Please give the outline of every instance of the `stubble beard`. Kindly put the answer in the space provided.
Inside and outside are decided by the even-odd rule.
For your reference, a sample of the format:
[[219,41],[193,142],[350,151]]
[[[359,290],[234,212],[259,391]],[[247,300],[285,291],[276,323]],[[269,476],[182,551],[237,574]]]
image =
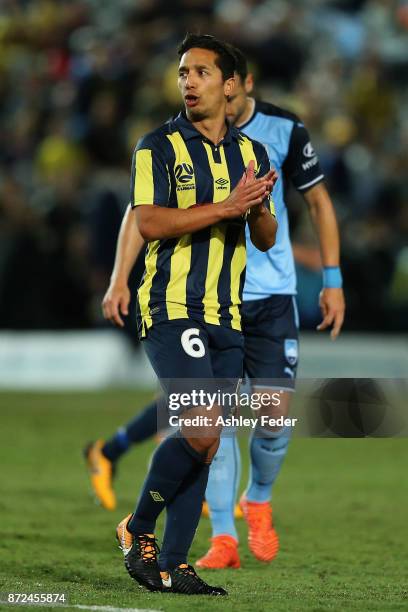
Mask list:
[[186,107],[186,114],[188,118],[191,122],[197,122],[202,121],[207,118],[207,115],[201,111],[201,112],[197,110],[191,109]]

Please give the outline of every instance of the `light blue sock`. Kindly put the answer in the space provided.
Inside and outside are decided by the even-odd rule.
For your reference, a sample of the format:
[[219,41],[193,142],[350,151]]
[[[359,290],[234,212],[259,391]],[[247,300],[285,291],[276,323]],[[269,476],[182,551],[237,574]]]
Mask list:
[[257,428],[253,433],[250,439],[250,450],[251,466],[248,484],[246,492],[246,496],[249,501],[258,502],[265,502],[271,500],[272,487],[278,475],[287,452],[290,439],[291,432],[290,428],[285,427],[276,433],[271,432],[265,429]]
[[205,496],[210,510],[210,515],[212,524],[213,536],[228,534],[238,540],[234,519],[234,510],[241,473],[241,459],[238,441],[234,432],[230,430],[222,432],[219,448],[211,464],[208,482]]

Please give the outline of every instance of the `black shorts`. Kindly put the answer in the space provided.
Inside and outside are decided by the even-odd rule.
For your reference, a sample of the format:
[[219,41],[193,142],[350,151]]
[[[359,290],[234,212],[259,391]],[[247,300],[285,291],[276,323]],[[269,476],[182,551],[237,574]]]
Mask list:
[[298,360],[298,317],[295,297],[291,295],[274,295],[268,298],[243,302],[241,313],[244,337],[245,355],[244,365],[246,374],[253,385],[278,387],[294,389]]
[[189,393],[197,387],[211,393],[221,391],[235,392],[243,375],[244,349],[243,337],[241,332],[222,326],[202,323],[191,319],[179,319],[157,323],[150,328],[143,344],[151,364],[167,397],[173,393]]

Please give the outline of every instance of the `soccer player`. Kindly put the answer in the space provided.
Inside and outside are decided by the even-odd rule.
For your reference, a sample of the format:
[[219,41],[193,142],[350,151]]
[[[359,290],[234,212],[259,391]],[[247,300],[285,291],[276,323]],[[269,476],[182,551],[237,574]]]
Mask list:
[[[243,342],[239,311],[246,262],[245,227],[247,217],[250,237],[256,248],[266,251],[274,244],[277,226],[269,196],[276,177],[263,146],[240,133],[226,123],[226,103],[234,88],[235,57],[226,45],[210,36],[188,35],[179,49],[180,62],[178,83],[185,105],[185,112],[141,139],[136,148],[132,164],[132,206],[136,208],[136,219],[141,236],[149,243],[145,262],[146,270],[138,292],[139,328],[145,350],[166,394],[179,389],[180,379],[184,379],[183,391],[189,390],[188,379],[214,380],[228,379],[237,382],[241,377],[243,365]],[[134,513],[122,520],[117,529],[117,536],[125,558],[125,565],[131,577],[151,590],[161,591],[166,588],[178,593],[225,595],[225,590],[207,585],[186,561],[199,519],[211,461],[218,448],[220,431],[212,427],[182,428],[177,433],[166,438],[156,450]],[[154,532],[157,518],[166,507],[166,525],[160,557]],[[206,414],[206,406],[194,408],[194,416]]]
[[[253,78],[248,72],[246,59],[240,50],[233,48],[236,59],[236,86],[227,106],[227,118],[247,135],[260,141],[266,146],[271,164],[278,170],[279,178],[274,189],[274,199],[279,226],[275,246],[265,253],[258,252],[247,242],[248,262],[242,309],[242,322],[245,341],[245,370],[255,392],[268,393],[267,385],[271,381],[270,395],[274,394],[273,379],[284,393],[280,395],[281,404],[274,408],[272,404],[257,411],[257,416],[266,415],[277,417],[288,414],[291,393],[294,388],[298,358],[298,320],[295,301],[296,285],[294,262],[290,241],[284,187],[289,181],[302,194],[310,210],[312,221],[318,234],[323,265],[323,288],[319,298],[323,319],[317,330],[331,329],[331,339],[337,338],[343,323],[345,307],[339,263],[339,237],[334,208],[323,182],[324,177],[307,131],[297,116],[274,105],[258,101],[251,97]],[[246,491],[241,498],[240,505],[248,525],[248,544],[253,555],[260,561],[269,562],[275,558],[279,547],[278,536],[272,522],[271,492],[288,449],[290,429],[257,426],[250,438],[251,469]],[[206,493],[213,529],[212,545],[207,554],[197,562],[197,567],[212,568],[239,567],[238,542],[233,513],[237,484],[230,475],[239,473],[239,454],[233,437],[223,436],[215,459],[212,465]]]
[[[266,254],[256,253],[247,240],[248,257],[242,316],[245,336],[246,365],[252,377],[286,379],[285,386],[293,390],[297,363],[298,321],[295,301],[296,283],[283,185],[290,180],[302,194],[308,205],[319,237],[323,264],[323,288],[320,298],[323,320],[318,329],[332,328],[332,339],[336,338],[342,326],[344,315],[344,302],[339,266],[339,239],[333,206],[322,181],[323,175],[304,126],[295,115],[270,104],[255,101],[250,95],[253,88],[253,78],[248,72],[245,57],[235,50],[237,63],[236,86],[227,108],[230,121],[241,124],[241,130],[255,136],[266,144],[272,164],[280,170],[278,182],[274,189],[279,223],[276,245]],[[288,448],[289,438],[287,431],[268,431],[267,437],[258,431],[250,440],[251,475],[243,505],[249,524],[249,544],[254,556],[263,561],[271,561],[278,553],[278,537],[273,527],[269,498]],[[215,568],[239,566],[238,544],[232,511],[239,481],[240,455],[236,439],[232,436],[223,436],[216,457],[212,464],[206,494],[211,503],[213,530],[212,547],[198,565]],[[156,406],[154,402],[106,443],[100,441],[94,445],[93,463],[98,469],[99,498],[104,507],[114,497],[111,475],[112,467],[130,445],[156,433]],[[130,217],[132,213],[129,209],[123,220],[114,272],[103,303],[104,315],[116,325],[123,325],[121,315],[126,314],[129,301],[128,276],[141,246],[141,240],[133,230]],[[289,408],[290,391],[282,396],[281,411],[286,413]]]

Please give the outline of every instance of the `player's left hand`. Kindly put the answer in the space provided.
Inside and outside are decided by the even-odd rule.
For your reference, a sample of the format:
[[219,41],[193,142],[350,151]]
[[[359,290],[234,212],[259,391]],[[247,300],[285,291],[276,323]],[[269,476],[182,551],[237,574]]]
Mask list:
[[[243,183],[250,183],[256,181],[261,181],[265,182],[265,197],[268,197],[272,191],[274,186],[278,179],[278,174],[276,170],[272,167],[263,177],[257,177],[255,173],[255,161],[251,160],[248,165],[244,174],[243,179]],[[262,214],[267,212],[262,202],[261,204],[254,206],[251,210],[251,214]]]
[[251,160],[249,163],[244,176],[244,182],[251,182],[255,180],[260,180],[265,181],[265,183],[268,193],[270,193],[278,179],[278,174],[276,170],[272,167],[263,177],[257,177],[255,173],[255,161]]
[[321,292],[319,298],[319,303],[323,317],[323,321],[317,326],[317,330],[322,331],[332,326],[331,335],[332,340],[335,340],[339,334],[344,321],[345,307],[345,303],[343,290],[340,288],[324,288]]

